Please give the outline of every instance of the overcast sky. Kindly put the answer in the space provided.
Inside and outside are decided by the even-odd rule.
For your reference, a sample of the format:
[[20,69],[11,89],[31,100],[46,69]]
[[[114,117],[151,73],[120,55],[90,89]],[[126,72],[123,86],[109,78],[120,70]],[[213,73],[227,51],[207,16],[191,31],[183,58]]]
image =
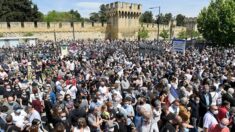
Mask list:
[[[143,8],[143,12],[145,11],[149,11],[150,9],[148,8],[155,6],[161,6],[161,12],[165,13],[169,13],[170,12],[174,15],[181,14],[185,15],[188,17],[196,17],[199,13],[202,8],[208,6],[210,0],[119,0],[122,2],[138,3],[142,4]],[[97,12],[99,10],[99,6],[102,4],[106,4],[114,2],[116,2],[112,0],[32,0],[34,3],[38,5],[39,10],[45,14],[49,11],[53,10],[62,11],[68,11],[72,9],[77,10],[78,10],[82,17],[89,17],[89,14],[93,12]],[[155,15],[157,11],[158,10],[153,10]]]

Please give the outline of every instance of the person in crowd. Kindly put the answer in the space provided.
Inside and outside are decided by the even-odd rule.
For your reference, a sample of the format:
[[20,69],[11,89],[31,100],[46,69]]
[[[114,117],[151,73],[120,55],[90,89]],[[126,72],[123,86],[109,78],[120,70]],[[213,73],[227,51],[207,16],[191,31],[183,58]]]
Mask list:
[[208,132],[211,125],[215,125],[218,124],[217,118],[218,112],[219,114],[218,107],[214,105],[210,106],[210,107],[207,113],[204,115],[203,120],[203,126],[204,132]]
[[82,117],[83,118],[79,118],[77,122],[78,122],[77,127],[76,125],[73,129],[73,132],[90,132],[90,129],[88,125],[87,127],[86,119]]
[[225,101],[225,100],[229,102],[230,102],[231,107],[235,107],[235,103],[234,92],[234,88],[229,88],[227,92],[227,93],[222,96],[222,100]]
[[219,112],[217,116],[219,121],[219,122],[224,118],[229,118],[230,103],[231,102],[225,101],[222,103],[222,107],[221,105],[218,110],[219,110]]
[[209,128],[208,132],[230,132],[229,128],[227,127],[229,124],[229,120],[227,118],[223,118],[219,124],[212,124]]
[[6,120],[6,124],[4,128],[4,131],[7,132],[14,132],[12,131],[20,132],[21,130],[22,129],[18,127],[14,124],[13,123],[13,119],[12,115],[10,115],[8,114],[5,119]]
[[[105,41],[99,40],[59,40],[56,42],[39,40],[35,46],[24,45],[24,48],[16,47],[0,48],[0,50],[6,52],[6,54],[13,53],[7,58],[2,58],[0,64],[0,126],[2,131],[8,128],[4,126],[14,126],[9,128],[11,130],[20,127],[21,130],[42,131],[44,126],[47,131],[65,132],[70,131],[108,131],[123,132],[138,131],[185,132],[189,131],[196,132],[200,130],[199,126],[206,131],[227,131],[230,127],[230,131],[234,131],[235,117],[234,100],[235,76],[234,72],[235,62],[235,50],[226,48],[223,49],[207,46],[198,49],[197,45],[186,49],[184,54],[172,52],[172,45],[167,43],[147,40],[138,41],[116,40],[109,40]],[[61,43],[67,43],[71,46],[76,47],[76,54],[69,51],[67,55],[63,56],[58,51],[54,45],[58,45]],[[27,53],[22,53],[23,49],[27,49]],[[229,123],[228,124],[225,118],[229,119]]]

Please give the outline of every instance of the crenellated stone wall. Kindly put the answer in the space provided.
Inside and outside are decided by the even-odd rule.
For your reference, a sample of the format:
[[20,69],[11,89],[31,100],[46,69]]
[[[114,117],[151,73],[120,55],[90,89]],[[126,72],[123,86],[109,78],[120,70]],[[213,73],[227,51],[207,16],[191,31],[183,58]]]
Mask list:
[[[5,37],[20,37],[24,36],[29,33],[32,33],[34,37],[44,40],[55,40],[69,39],[73,39],[73,33],[76,39],[121,39],[134,40],[138,39],[138,33],[142,28],[146,29],[149,33],[149,37],[146,39],[152,40],[157,38],[157,34],[158,28],[157,24],[147,23],[140,23],[139,20],[140,14],[141,16],[142,5],[138,4],[122,2],[114,2],[116,3],[106,4],[107,9],[108,23],[92,23],[84,22],[86,23],[76,22],[73,23],[69,22],[20,22],[0,22],[0,36],[1,34]],[[164,29],[172,32],[172,37],[177,37],[178,33],[184,30],[185,31],[187,27],[179,27],[175,26],[175,22],[168,25],[160,25],[159,29],[160,33]]]

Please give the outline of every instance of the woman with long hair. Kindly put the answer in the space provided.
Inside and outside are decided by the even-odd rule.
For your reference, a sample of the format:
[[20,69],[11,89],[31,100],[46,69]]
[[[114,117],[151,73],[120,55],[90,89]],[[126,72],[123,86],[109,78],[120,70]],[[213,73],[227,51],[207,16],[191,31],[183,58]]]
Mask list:
[[87,123],[85,118],[79,118],[78,120],[78,124],[75,128],[74,126],[73,132],[90,132],[90,129],[88,125],[87,127]]

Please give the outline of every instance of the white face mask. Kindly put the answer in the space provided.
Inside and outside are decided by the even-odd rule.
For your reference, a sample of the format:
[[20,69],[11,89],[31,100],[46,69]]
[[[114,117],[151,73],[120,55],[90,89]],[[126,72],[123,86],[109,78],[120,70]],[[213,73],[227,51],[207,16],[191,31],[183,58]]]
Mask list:
[[215,115],[216,115],[220,112],[217,110],[212,113]]
[[6,91],[8,91],[8,92],[12,90],[9,88],[7,88]]
[[67,119],[66,117],[62,117],[61,120],[64,121]]

